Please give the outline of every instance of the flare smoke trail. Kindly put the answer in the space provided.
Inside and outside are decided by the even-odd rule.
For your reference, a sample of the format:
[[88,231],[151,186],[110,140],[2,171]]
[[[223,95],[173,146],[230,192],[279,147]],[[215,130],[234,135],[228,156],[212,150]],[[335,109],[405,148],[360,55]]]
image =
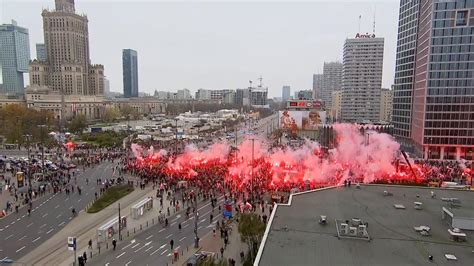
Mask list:
[[[225,181],[237,187],[249,186],[252,179],[258,186],[272,188],[308,185],[316,186],[321,185],[339,184],[349,179],[355,181],[367,183],[383,179],[408,179],[413,178],[410,173],[396,173],[394,162],[398,159],[400,146],[390,135],[373,131],[363,136],[354,125],[344,124],[338,124],[334,126],[337,137],[337,148],[324,152],[319,144],[308,140],[299,148],[270,148],[269,143],[262,139],[246,139],[239,145],[237,150],[233,153],[229,144],[222,142],[216,143],[205,149],[201,150],[193,145],[188,145],[182,154],[175,157],[166,157],[166,150],[154,151],[152,146],[146,151],[138,145],[132,144],[131,148],[138,162],[142,164],[154,164],[158,161],[162,162],[162,168],[155,170],[171,174],[176,178],[193,178],[204,172],[208,177],[214,173],[216,167],[225,168]],[[252,163],[252,150],[254,159]]]

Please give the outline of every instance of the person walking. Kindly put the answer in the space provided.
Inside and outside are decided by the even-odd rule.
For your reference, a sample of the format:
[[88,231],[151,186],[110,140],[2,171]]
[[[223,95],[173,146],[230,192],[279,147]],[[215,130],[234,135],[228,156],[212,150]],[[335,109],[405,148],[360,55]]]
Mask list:
[[84,250],[83,257],[82,255],[84,262],[85,265],[87,262],[87,255],[85,251]]
[[170,249],[173,250],[174,242],[174,241],[172,238],[170,241]]
[[117,249],[116,248],[117,243],[116,239],[114,239],[112,240],[113,250]]

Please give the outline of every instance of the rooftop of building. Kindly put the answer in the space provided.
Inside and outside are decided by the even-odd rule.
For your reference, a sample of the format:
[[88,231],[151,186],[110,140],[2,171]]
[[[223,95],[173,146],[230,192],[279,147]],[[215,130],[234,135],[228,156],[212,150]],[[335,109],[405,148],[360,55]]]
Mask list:
[[[355,185],[348,187],[329,188],[310,192],[294,194],[287,205],[280,205],[274,210],[257,257],[256,265],[407,265],[473,265],[474,258],[473,231],[464,231],[467,235],[467,242],[453,242],[448,232],[449,226],[442,218],[442,208],[448,205],[442,198],[458,198],[463,205],[457,210],[474,217],[474,191],[468,191],[414,187],[374,185],[362,185],[359,190]],[[367,224],[367,229],[370,240],[339,238],[336,226],[336,219],[343,222],[347,220],[352,221],[353,217],[360,219]],[[430,227],[431,236],[423,236],[413,229],[422,225]],[[321,225],[318,221],[321,215],[327,216],[327,225]],[[444,254],[454,254],[458,261],[448,261]],[[414,202],[422,202],[422,210],[414,209]],[[406,209],[395,209],[394,204],[404,205]],[[429,254],[433,256],[433,263],[428,260]],[[437,197],[431,198],[431,190]]]

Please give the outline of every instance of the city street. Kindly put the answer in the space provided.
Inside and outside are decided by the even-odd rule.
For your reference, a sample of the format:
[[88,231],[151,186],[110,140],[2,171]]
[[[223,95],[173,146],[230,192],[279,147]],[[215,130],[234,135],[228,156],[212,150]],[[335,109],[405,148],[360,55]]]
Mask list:
[[[98,256],[93,257],[91,261],[94,265],[166,265],[172,259],[173,253],[170,246],[170,241],[174,240],[174,245],[173,249],[179,250],[180,254],[182,250],[186,251],[186,248],[194,244],[194,229],[195,225],[194,218],[194,214],[190,213],[190,217],[187,221],[183,210],[168,218],[169,222],[169,226],[165,227],[158,225],[152,227],[142,233],[138,234],[132,239],[125,240],[117,244],[117,249],[114,251],[110,249]],[[222,219],[222,215],[219,211],[217,206],[222,204],[224,197],[220,196],[213,212],[209,199],[204,203],[200,202],[202,206],[198,207],[199,218],[198,219],[198,236],[202,237],[213,230],[218,220]],[[214,215],[213,222],[210,224],[210,213]],[[179,223],[181,223],[182,229],[177,228]],[[217,231],[217,238],[219,233]]]
[[[104,162],[92,168],[87,168],[85,172],[81,172],[76,175],[77,183],[82,189],[82,195],[77,194],[77,190],[69,195],[64,192],[55,194],[47,194],[33,202],[32,216],[28,216],[27,207],[21,208],[18,214],[14,212],[6,217],[0,220],[0,241],[2,244],[0,248],[0,259],[7,257],[15,260],[23,256],[51,237],[71,221],[73,207],[78,213],[83,211],[87,204],[94,200],[95,192],[99,192],[96,180],[98,178],[111,178],[114,163]],[[86,186],[86,176],[89,180],[89,184]]]

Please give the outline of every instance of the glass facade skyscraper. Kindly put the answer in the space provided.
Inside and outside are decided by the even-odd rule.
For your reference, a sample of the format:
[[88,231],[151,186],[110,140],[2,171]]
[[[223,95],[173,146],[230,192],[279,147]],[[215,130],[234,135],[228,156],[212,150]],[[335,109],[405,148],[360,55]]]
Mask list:
[[123,77],[124,97],[138,97],[138,72],[137,53],[135,50],[129,49],[124,49],[122,54],[123,70]]
[[394,126],[394,135],[405,148],[410,146],[411,142],[410,138],[411,132],[411,122],[412,98],[415,58],[417,39],[418,24],[419,4],[420,0],[401,0],[399,12],[398,37],[397,43],[395,76],[393,90],[394,95],[393,106],[392,122]]
[[[403,132],[407,131],[412,142],[415,152],[426,159],[473,160],[474,142],[474,0],[420,0],[416,3],[402,0],[401,7],[406,5],[414,7],[413,14],[406,16],[399,15],[401,20],[399,26],[405,24],[415,28],[416,34],[415,57],[406,57],[406,61],[402,61],[402,57],[397,55],[397,66],[393,116],[397,137],[403,136]],[[413,75],[406,73],[407,83],[406,91],[410,91],[410,79],[412,84],[410,109],[406,108],[407,112],[402,114],[403,109],[401,103],[406,95],[399,94],[403,91],[399,85],[397,91],[397,78],[402,78],[400,72],[403,68],[404,64],[414,68]],[[401,41],[401,34],[405,29],[399,27],[398,51],[403,51],[403,46],[413,42],[413,37],[410,37],[410,42]],[[402,121],[402,117],[407,117],[411,120],[409,129],[403,128],[406,120]]]
[[23,93],[24,91],[24,79],[23,74],[28,72],[28,64],[30,59],[29,40],[29,36],[28,29],[18,26],[16,22],[12,20],[12,24],[6,24],[0,25],[0,93],[14,94]]

